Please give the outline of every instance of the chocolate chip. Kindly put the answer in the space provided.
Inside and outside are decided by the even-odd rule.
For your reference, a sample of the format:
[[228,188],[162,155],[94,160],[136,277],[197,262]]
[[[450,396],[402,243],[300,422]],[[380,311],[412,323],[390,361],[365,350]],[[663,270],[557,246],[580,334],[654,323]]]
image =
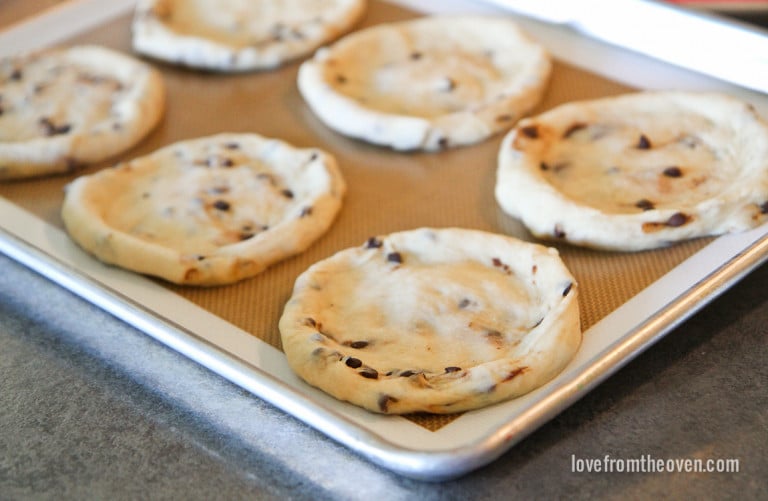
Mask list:
[[379,372],[374,369],[370,368],[365,368],[358,373],[358,374],[364,378],[373,379],[378,379],[379,374],[377,373]]
[[389,404],[398,402],[397,398],[384,394],[379,397],[378,402],[378,406],[381,411],[386,413],[388,410]]
[[550,168],[550,167],[546,162],[542,161],[539,165],[540,170],[544,171],[548,171]]
[[22,79],[23,75],[21,70],[17,68],[18,69],[14,69],[10,75],[10,79],[13,80],[18,81]]
[[469,299],[465,298],[458,303],[458,308],[463,309],[467,308],[471,303],[471,302]]
[[70,124],[55,125],[48,117],[42,117],[39,121],[40,124],[44,129],[46,135],[49,136],[64,134],[68,133],[72,129]]
[[643,210],[643,211],[652,210],[656,207],[655,206],[650,200],[646,199],[641,199],[635,203],[635,207],[636,207]]
[[666,168],[663,170],[663,175],[667,177],[675,178],[679,178],[683,175],[682,171],[679,167],[675,166],[671,166]]
[[399,374],[399,377],[410,377],[418,373],[417,371],[411,370],[407,370],[402,372]]
[[370,343],[366,341],[354,341],[349,344],[350,347],[356,349],[361,349],[367,347]]
[[566,232],[559,225],[555,225],[555,227],[553,231],[553,234],[555,238],[562,239],[566,237]]
[[254,237],[255,235],[254,233],[250,232],[241,232],[239,236],[239,240],[242,241],[248,240]]
[[240,147],[239,143],[235,142],[228,142],[223,145],[223,148],[230,150],[236,150],[240,148]]
[[312,215],[313,210],[311,206],[307,206],[309,207],[304,207],[301,212],[300,215],[301,218],[310,216],[311,215]]
[[460,367],[454,366],[449,366],[444,369],[446,373],[451,373],[458,372],[462,370]]
[[538,126],[536,125],[530,125],[520,128],[520,132],[527,137],[533,139],[535,139],[539,137],[539,133]]
[[649,139],[643,134],[641,134],[639,139],[636,145],[636,148],[644,150],[652,148],[651,147],[651,143]]
[[492,257],[492,262],[495,267],[502,267],[503,265],[503,263],[499,258],[495,257],[493,259]]
[[281,191],[281,194],[285,197],[290,199],[294,198],[294,193],[289,189],[285,189]]
[[314,152],[310,155],[309,160],[311,162],[312,162],[318,159],[319,156],[317,152]]
[[449,145],[449,140],[445,137],[441,137],[438,141],[438,146],[442,149],[446,149]]
[[402,255],[398,252],[392,252],[387,255],[387,261],[397,263],[402,263],[403,261]]
[[358,368],[362,366],[362,361],[359,359],[351,357],[350,357],[345,360],[345,364],[349,367],[354,369]]
[[410,55],[410,59],[413,60],[418,60],[422,59],[423,55],[421,52],[412,52]]
[[572,288],[573,284],[572,282],[569,282],[565,288],[562,293],[563,298],[564,297],[568,295]]
[[680,212],[677,212],[671,216],[666,222],[666,226],[673,227],[678,227],[682,226],[687,223],[690,219],[690,217]]
[[566,139],[573,135],[575,133],[588,127],[587,123],[580,122],[576,122],[571,125],[567,128],[563,134],[563,138]]
[[768,214],[768,201],[767,201],[760,205],[760,210],[761,214]]
[[229,210],[231,206],[230,205],[227,201],[223,200],[219,199],[221,200],[217,200],[213,203],[213,207],[218,210],[224,211],[228,211]]
[[317,323],[315,319],[310,317],[308,317],[304,320],[304,324],[311,327],[316,327],[317,325]]
[[366,241],[365,248],[370,249],[378,248],[382,247],[383,243],[383,242],[375,237],[371,237]]

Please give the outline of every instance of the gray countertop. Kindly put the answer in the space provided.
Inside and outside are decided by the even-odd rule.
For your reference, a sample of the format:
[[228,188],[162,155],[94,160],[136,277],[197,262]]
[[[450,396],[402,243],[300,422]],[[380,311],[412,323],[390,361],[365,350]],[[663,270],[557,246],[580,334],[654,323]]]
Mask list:
[[[377,467],[297,421],[0,254],[0,499],[244,499],[356,499],[363,496],[377,499],[606,498],[715,498],[768,499],[768,294],[768,265],[763,265],[569,409],[489,465],[454,481],[427,483],[402,478]],[[607,454],[612,459],[739,459],[739,473],[593,473],[572,471],[573,465],[596,459],[602,462]]]

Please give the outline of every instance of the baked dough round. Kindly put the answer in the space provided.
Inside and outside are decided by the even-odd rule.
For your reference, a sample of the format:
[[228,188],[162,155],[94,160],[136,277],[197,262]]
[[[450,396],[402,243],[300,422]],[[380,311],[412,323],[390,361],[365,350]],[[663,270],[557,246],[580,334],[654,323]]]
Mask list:
[[227,72],[268,69],[274,68],[286,62],[309,54],[318,47],[352,28],[365,11],[366,0],[140,0],[136,8],[132,27],[133,45],[135,50],[143,54],[173,63],[199,68]]
[[77,179],[67,186],[62,215],[67,230],[73,240],[102,261],[181,284],[200,285],[226,284],[256,275],[271,264],[304,250],[328,229],[340,208],[345,184],[334,158],[319,149],[297,149],[284,142],[251,134],[221,134],[172,144],[149,155]]
[[551,60],[544,48],[527,37],[513,21],[503,17],[443,15],[375,26],[346,36],[330,46],[316,51],[314,58],[303,63],[298,74],[298,87],[309,106],[326,125],[342,134],[399,150],[437,150],[480,142],[498,132],[508,129],[539,102],[547,86],[551,69]]
[[72,171],[76,167],[101,161],[120,153],[137,143],[157,124],[164,112],[165,100],[164,84],[160,75],[149,66],[131,57],[113,50],[97,46],[72,46],[0,59],[0,180],[22,178]]
[[768,221],[768,127],[751,106],[734,98],[717,93],[651,91],[565,104],[540,115],[523,120],[505,137],[499,153],[495,197],[505,212],[519,219],[538,237],[563,240],[576,245],[612,250],[631,251],[660,247],[691,238],[747,230]]
[[558,374],[577,352],[581,339],[576,283],[554,249],[500,235],[473,230],[424,228],[371,238],[364,245],[342,251],[312,266],[296,280],[294,291],[279,322],[283,348],[292,369],[307,382],[336,397],[378,413],[398,414],[415,412],[450,413],[477,408],[518,396],[537,388]]

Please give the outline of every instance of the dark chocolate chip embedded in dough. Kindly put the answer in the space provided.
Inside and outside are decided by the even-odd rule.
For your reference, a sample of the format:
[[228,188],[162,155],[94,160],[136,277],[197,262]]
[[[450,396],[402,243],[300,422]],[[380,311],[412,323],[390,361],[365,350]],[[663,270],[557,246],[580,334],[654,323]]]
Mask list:
[[465,298],[458,303],[458,308],[463,309],[467,308],[471,303],[471,302],[469,299]]
[[392,252],[387,255],[387,261],[397,263],[402,263],[403,261],[402,255],[398,252]]
[[351,357],[350,357],[345,360],[345,363],[348,367],[353,368],[358,368],[362,366],[362,361],[359,359]]
[[566,232],[559,225],[555,225],[553,232],[554,237],[559,238],[557,239],[562,239],[566,237]]
[[508,375],[504,378],[503,382],[506,382],[511,380],[520,374],[526,372],[527,368],[528,367],[521,367],[514,369],[508,373]]
[[683,174],[682,170],[679,167],[675,166],[671,166],[666,168],[663,170],[663,175],[667,177],[674,178],[678,178],[682,176]]
[[379,375],[377,370],[368,367],[363,369],[357,374],[365,378],[372,379],[377,379]]
[[410,377],[417,374],[419,372],[412,370],[408,370],[401,372],[399,375],[399,377]]
[[443,149],[446,149],[449,145],[449,140],[445,137],[441,137],[438,141],[438,146]]
[[389,404],[398,402],[398,399],[389,395],[384,394],[379,397],[378,402],[379,409],[383,412],[388,412]]
[[422,59],[423,55],[421,52],[415,51],[410,54],[410,59],[413,60],[418,60]]
[[449,366],[444,369],[446,373],[451,373],[458,372],[462,370],[460,367],[454,366]]
[[636,146],[637,149],[650,149],[652,146],[650,140],[643,134],[641,134]]
[[228,211],[231,207],[229,203],[227,201],[219,199],[220,200],[216,200],[213,204],[213,207],[218,210],[224,211]]
[[300,214],[300,217],[303,218],[312,215],[313,210],[311,206],[308,206],[303,208]]
[[760,205],[760,210],[761,214],[768,214],[768,201],[767,201]]
[[236,142],[228,142],[223,144],[223,148],[230,150],[236,150],[240,148],[240,144]]
[[671,216],[666,222],[666,226],[673,227],[679,227],[684,225],[690,220],[689,216],[681,212],[677,212]]
[[16,68],[18,69],[14,69],[10,75],[10,79],[15,81],[19,81],[23,78],[23,74],[21,70],[21,69]]
[[572,288],[573,284],[572,282],[569,282],[565,288],[564,289],[562,294],[563,296],[564,297],[568,295]]
[[656,207],[655,206],[650,200],[646,199],[641,199],[635,203],[635,207],[636,207],[643,210],[644,211],[652,210]]
[[361,349],[366,347],[370,344],[369,343],[368,341],[356,341],[349,343],[349,347],[356,349]]
[[48,117],[43,117],[39,119],[39,123],[43,128],[46,135],[49,136],[64,134],[68,133],[72,129],[70,124],[55,125]]
[[383,242],[375,237],[371,237],[366,241],[365,248],[370,249],[378,248],[382,247],[383,243]]
[[294,193],[289,189],[285,189],[281,191],[281,194],[285,197],[290,199],[294,198]]
[[315,319],[311,317],[307,317],[304,321],[304,324],[311,327],[316,327],[317,325],[317,323]]
[[530,125],[520,128],[520,132],[525,136],[532,139],[537,139],[539,136],[539,131],[538,126],[534,124],[535,125]]

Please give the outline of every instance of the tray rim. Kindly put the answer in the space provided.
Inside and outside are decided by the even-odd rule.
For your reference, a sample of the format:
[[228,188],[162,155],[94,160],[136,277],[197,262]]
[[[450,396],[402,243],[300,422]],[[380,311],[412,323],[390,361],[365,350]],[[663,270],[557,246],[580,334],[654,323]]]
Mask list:
[[[207,368],[352,449],[373,462],[402,475],[423,480],[443,480],[456,477],[489,463],[537,428],[576,401],[752,270],[768,259],[768,225],[744,234],[719,237],[685,262],[713,253],[712,248],[726,247],[726,260],[674,296],[652,315],[645,318],[604,350],[587,365],[572,366],[533,396],[539,399],[524,412],[486,434],[480,434],[459,447],[424,450],[396,444],[335,409],[331,398],[310,397],[282,379],[224,349],[185,326],[143,305],[124,293],[122,287],[131,284],[148,285],[148,279],[94,263],[82,267],[84,256],[67,238],[62,231],[26,212],[0,197],[0,251],[17,261]],[[46,22],[53,16],[69,16],[83,8],[98,8],[99,2],[92,0],[75,0],[71,9],[62,7],[43,17]],[[99,22],[80,25],[63,39],[125,13],[133,4],[133,0],[117,0],[122,8],[110,11],[110,16],[102,16]],[[585,333],[610,325],[619,310],[643,294],[650,294],[666,277],[656,282],[596,324]],[[258,347],[257,353],[273,355],[281,352],[246,332]],[[12,34],[40,29],[33,19],[11,29]],[[118,287],[102,282],[99,277],[102,272],[117,280]],[[50,243],[64,241],[64,248],[51,250]],[[683,263],[671,271],[679,270]]]

